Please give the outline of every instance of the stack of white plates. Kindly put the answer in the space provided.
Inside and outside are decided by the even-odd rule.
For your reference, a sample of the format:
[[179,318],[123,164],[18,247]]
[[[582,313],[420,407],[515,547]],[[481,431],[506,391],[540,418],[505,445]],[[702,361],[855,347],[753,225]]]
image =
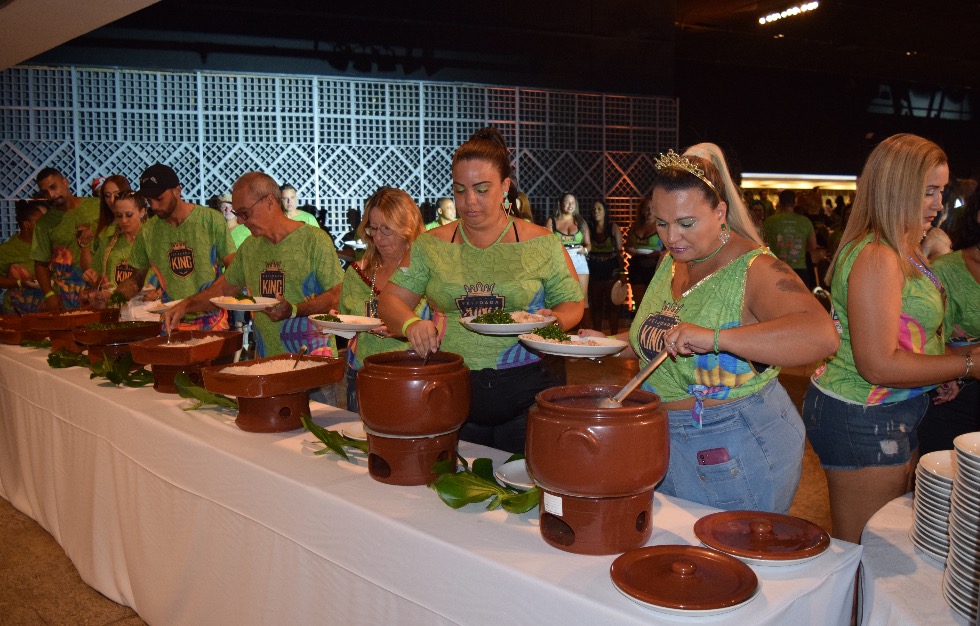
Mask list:
[[980,431],[962,435],[954,439],[956,458],[956,472],[951,499],[951,511],[948,522],[950,544],[943,584],[943,593],[948,603],[959,613],[968,619],[971,623],[978,619],[978,593],[980,589]]
[[956,470],[956,458],[952,450],[934,452],[924,455],[920,460],[916,470],[916,484],[914,496],[914,523],[909,535],[913,544],[927,555],[941,562],[946,561],[950,543],[947,524],[951,509],[951,498]]

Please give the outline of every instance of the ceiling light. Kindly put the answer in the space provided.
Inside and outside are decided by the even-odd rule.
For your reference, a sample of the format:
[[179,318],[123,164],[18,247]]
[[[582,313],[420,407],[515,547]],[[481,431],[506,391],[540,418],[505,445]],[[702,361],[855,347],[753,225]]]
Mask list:
[[763,25],[777,21],[784,18],[791,17],[815,10],[819,7],[819,2],[814,1],[791,7],[779,12],[772,13],[759,18],[759,23]]

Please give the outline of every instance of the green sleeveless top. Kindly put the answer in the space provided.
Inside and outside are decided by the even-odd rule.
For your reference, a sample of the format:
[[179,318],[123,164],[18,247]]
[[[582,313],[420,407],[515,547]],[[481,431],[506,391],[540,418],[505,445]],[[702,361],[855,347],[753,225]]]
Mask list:
[[[664,347],[664,334],[678,319],[707,328],[733,328],[741,326],[747,271],[756,258],[762,255],[772,256],[768,250],[757,248],[735,259],[706,277],[684,292],[679,300],[674,300],[671,290],[674,268],[672,255],[667,254],[650,283],[630,329],[630,343],[640,358],[640,369]],[[705,399],[735,399],[756,393],[778,374],[779,368],[759,366],[728,352],[679,356],[675,362],[669,358],[645,380],[641,387],[656,394],[666,403],[694,396],[698,405]]]
[[[367,272],[363,278],[353,263],[345,272],[338,310],[342,314],[356,315],[375,318],[379,317],[377,310],[377,294],[373,292],[369,282],[371,274]],[[366,332],[359,332],[349,342],[347,352],[347,363],[353,370],[358,370],[362,367],[364,359],[372,355],[387,352],[409,350],[410,346],[409,342],[400,337],[382,337]],[[429,319],[431,315],[424,297],[415,309],[415,313],[422,319]]]
[[[565,301],[580,301],[583,297],[581,287],[568,268],[562,246],[555,237],[543,236],[512,243],[496,243],[483,250],[468,244],[464,229],[460,228],[463,238],[463,245],[444,241],[425,232],[413,243],[409,266],[394,273],[389,281],[427,298],[434,322],[441,338],[441,350],[459,354],[471,370],[512,368],[539,361],[540,357],[526,349],[516,336],[486,336],[469,330],[459,322],[460,318],[495,311],[513,312],[520,311],[535,312],[542,308],[551,308]],[[501,236],[511,228],[507,226]]]
[[570,246],[581,245],[584,240],[584,235],[581,229],[572,234],[566,234],[557,230],[555,218],[551,218],[551,229],[554,234],[558,236],[563,246]]
[[948,298],[944,321],[944,335],[949,346],[974,344],[980,342],[980,285],[969,271],[964,260],[963,251],[961,250],[940,257],[932,263],[933,270],[945,288]]
[[661,251],[665,248],[656,230],[645,238],[639,237],[632,228],[627,234],[625,246],[636,249],[647,249],[657,251]]
[[[841,338],[840,348],[814,374],[813,381],[819,388],[836,397],[859,404],[874,405],[898,402],[926,393],[937,385],[909,388],[891,388],[871,384],[860,376],[855,365],[848,318],[847,303],[850,272],[859,254],[873,239],[873,234],[868,234],[863,239],[849,244],[840,254],[831,286],[833,308],[832,315]],[[944,353],[942,330],[944,309],[943,296],[927,276],[906,278],[903,287],[898,341],[900,348],[921,354],[940,355]]]
[[617,252],[616,245],[616,241],[612,229],[619,227],[614,224],[607,224],[606,237],[600,240],[596,238],[594,233],[592,239],[592,249],[590,254],[594,256],[609,255]]

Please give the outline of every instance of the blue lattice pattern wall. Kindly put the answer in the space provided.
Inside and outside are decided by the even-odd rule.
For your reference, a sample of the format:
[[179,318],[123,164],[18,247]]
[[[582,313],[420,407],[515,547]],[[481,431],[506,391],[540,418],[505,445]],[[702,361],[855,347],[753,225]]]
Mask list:
[[419,81],[391,81],[277,74],[236,74],[22,66],[0,72],[0,233],[5,238],[14,232],[13,202],[33,195],[35,174],[46,165],[59,168],[70,180],[76,193],[88,193],[92,177],[122,174],[135,182],[143,168],[157,161],[171,165],[181,177],[184,198],[199,203],[226,191],[240,174],[256,169],[297,187],[299,204],[311,204],[326,211],[326,225],[336,236],[346,231],[346,209],[360,206],[382,184],[403,188],[420,203],[451,194],[450,165],[453,152],[475,129],[491,124],[500,128],[512,149],[518,181],[540,219],[554,209],[562,192],[576,193],[584,210],[596,199],[607,199],[615,219],[628,224],[634,202],[649,187],[653,173],[652,156],[677,146],[678,105],[675,99]]

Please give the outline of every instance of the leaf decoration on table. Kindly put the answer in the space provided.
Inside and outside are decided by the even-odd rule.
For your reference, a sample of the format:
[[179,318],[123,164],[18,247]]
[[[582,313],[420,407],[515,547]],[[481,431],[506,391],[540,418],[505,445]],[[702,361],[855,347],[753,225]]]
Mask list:
[[[469,504],[490,500],[486,510],[491,510],[501,507],[511,513],[525,513],[539,504],[540,490],[536,487],[524,492],[500,484],[494,476],[492,459],[486,458],[474,459],[472,471],[464,458],[458,457],[462,468],[454,473],[451,461],[441,461],[433,466],[433,471],[440,476],[427,486],[436,491],[442,501],[451,507],[457,509]],[[510,456],[507,462],[524,458],[520,453]]]
[[322,455],[331,451],[349,461],[351,461],[344,447],[351,447],[359,450],[366,454],[368,453],[368,445],[367,441],[353,439],[339,432],[326,429],[312,421],[309,416],[301,415],[300,418],[306,430],[310,432],[321,442],[327,447],[313,453],[316,455]]
[[136,388],[145,386],[153,382],[153,374],[141,366],[137,369],[133,369],[134,362],[130,354],[125,354],[116,359],[104,353],[102,361],[94,363],[90,366],[92,371],[90,379],[101,377],[107,379],[116,386],[123,386]]
[[73,352],[63,349],[59,349],[49,354],[47,358],[48,365],[53,368],[64,368],[80,366],[85,367],[89,367],[89,360],[87,355]]
[[238,405],[237,401],[229,397],[209,391],[203,387],[193,383],[186,373],[181,372],[176,375],[174,379],[174,383],[178,393],[181,397],[190,399],[197,400],[196,404],[190,407],[184,408],[185,411],[196,410],[206,405],[212,405],[238,410]]
[[41,340],[26,340],[22,341],[20,345],[24,347],[30,347],[34,348],[47,349],[51,348],[51,344],[50,339],[46,338]]

